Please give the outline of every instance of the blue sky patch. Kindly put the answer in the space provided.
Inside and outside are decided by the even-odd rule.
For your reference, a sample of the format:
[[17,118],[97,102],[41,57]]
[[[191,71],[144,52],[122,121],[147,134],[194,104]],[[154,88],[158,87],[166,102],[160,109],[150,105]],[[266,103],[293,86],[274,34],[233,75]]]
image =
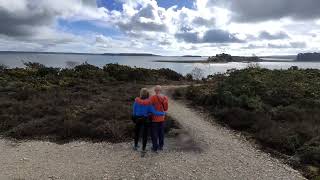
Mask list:
[[71,32],[71,33],[80,35],[84,33],[93,32],[99,34],[101,34],[105,36],[109,36],[113,37],[114,36],[119,36],[123,34],[116,28],[101,27],[95,24],[95,22],[91,21],[68,21],[61,19],[58,20],[58,25],[59,29],[63,29],[65,31]]
[[119,1],[121,0],[97,0],[97,6],[100,7],[104,7],[108,9],[108,10],[112,10],[121,11],[123,10],[123,5],[122,7],[123,3],[121,2]]
[[182,9],[180,8],[185,7],[190,9],[194,9],[194,0],[157,0],[158,5],[161,7],[166,8],[166,9],[176,5],[178,6],[178,9]]
[[[191,9],[195,9],[194,4],[194,0],[156,0],[159,6],[167,9],[173,6],[177,6],[178,9],[180,9],[183,7],[185,7]],[[119,0],[97,0],[97,3],[98,7],[104,7],[110,10],[122,11],[123,9],[122,5],[124,4]]]

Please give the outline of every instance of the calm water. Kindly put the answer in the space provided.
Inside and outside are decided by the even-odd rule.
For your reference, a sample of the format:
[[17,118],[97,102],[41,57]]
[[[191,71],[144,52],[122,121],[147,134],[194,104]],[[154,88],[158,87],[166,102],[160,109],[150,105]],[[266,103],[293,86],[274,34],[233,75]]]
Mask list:
[[[134,67],[134,66],[148,68],[169,68],[185,75],[185,74],[189,73],[196,67],[203,69],[205,74],[206,75],[218,73],[223,73],[232,68],[240,69],[248,66],[248,63],[242,63],[234,62],[230,63],[212,64],[202,64],[180,63],[170,63],[152,62],[158,60],[205,60],[207,57],[167,57],[145,56],[116,56],[94,55],[85,55],[63,54],[48,54],[14,53],[0,53],[0,64],[4,64],[10,67],[23,67],[23,61],[27,61],[38,62],[43,64],[47,66],[58,67],[68,67],[68,62],[74,62],[74,64],[80,64],[86,61],[91,64],[101,67],[106,64],[111,63],[117,63]],[[320,62],[262,62],[258,64],[262,67],[270,69],[286,69],[292,66],[297,66],[301,68],[315,68],[320,69]]]

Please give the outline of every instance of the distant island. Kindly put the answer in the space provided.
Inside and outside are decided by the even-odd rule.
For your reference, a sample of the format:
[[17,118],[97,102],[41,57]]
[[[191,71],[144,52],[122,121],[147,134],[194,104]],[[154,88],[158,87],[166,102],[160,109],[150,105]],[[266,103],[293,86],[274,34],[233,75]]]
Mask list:
[[206,59],[208,60],[158,60],[153,62],[162,62],[179,63],[221,63],[238,62],[262,62],[263,60],[256,56],[247,57],[245,56],[233,56],[229,54],[221,53],[223,54],[218,54],[214,56],[210,56]]
[[221,53],[223,54],[217,54],[216,56],[212,56],[208,57],[207,61],[210,63],[220,63],[237,62],[260,62],[263,60],[256,56],[247,57],[245,56],[232,56],[229,54]]
[[274,55],[270,56],[259,56],[259,58],[268,59],[274,59],[283,60],[281,59],[286,60],[292,60],[296,59],[296,56],[298,55]]
[[297,56],[296,61],[320,61],[320,53],[313,52],[315,53],[299,53]]

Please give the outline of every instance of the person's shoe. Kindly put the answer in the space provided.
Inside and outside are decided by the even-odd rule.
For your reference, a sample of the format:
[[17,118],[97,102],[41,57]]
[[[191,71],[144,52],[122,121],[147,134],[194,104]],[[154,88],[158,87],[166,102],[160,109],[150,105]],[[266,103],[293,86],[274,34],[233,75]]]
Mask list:
[[158,153],[158,150],[153,148],[151,149],[153,153]]
[[146,153],[146,150],[143,150],[141,153],[141,157],[145,157]]
[[159,147],[158,151],[159,149],[159,151],[163,151],[163,147]]

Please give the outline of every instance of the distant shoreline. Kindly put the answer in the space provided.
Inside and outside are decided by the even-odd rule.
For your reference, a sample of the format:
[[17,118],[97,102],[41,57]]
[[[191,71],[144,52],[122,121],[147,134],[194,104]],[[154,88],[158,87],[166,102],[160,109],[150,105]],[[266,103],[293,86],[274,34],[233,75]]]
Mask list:
[[264,62],[320,62],[320,58],[319,60],[300,60],[295,58],[297,57],[293,55],[275,56],[258,56],[259,60],[256,61],[244,60],[249,57],[243,56],[231,56],[236,59],[229,61],[220,61],[214,62],[207,61],[206,56],[185,55],[179,56],[167,56],[145,53],[104,53],[100,54],[96,53],[87,53],[65,52],[41,52],[21,51],[0,51],[0,55],[3,54],[41,54],[62,55],[86,55],[91,56],[89,55],[107,56],[122,57],[120,56],[135,57],[170,57],[175,58],[173,57],[188,58],[202,58],[204,59],[194,60],[156,60],[151,62],[172,63],[187,63],[194,64],[192,63],[213,64],[224,64],[232,62],[252,63],[257,62],[255,63]]
[[146,53],[84,53],[66,52],[39,52],[21,51],[0,51],[0,54],[63,54],[80,55],[97,55],[114,56],[160,56],[162,55],[158,55]]
[[188,60],[190,61],[185,60],[179,61],[181,60],[156,60],[152,62],[170,63],[188,63],[192,64],[196,63],[209,64],[225,64],[233,62],[250,63],[268,62],[306,62],[304,61],[287,60],[268,60],[252,61],[237,61],[221,62],[212,62],[205,60]]
[[209,63],[211,63],[205,60],[189,60],[191,61],[183,60],[179,61],[181,60],[156,60],[152,62],[170,63],[207,63],[205,64]]

